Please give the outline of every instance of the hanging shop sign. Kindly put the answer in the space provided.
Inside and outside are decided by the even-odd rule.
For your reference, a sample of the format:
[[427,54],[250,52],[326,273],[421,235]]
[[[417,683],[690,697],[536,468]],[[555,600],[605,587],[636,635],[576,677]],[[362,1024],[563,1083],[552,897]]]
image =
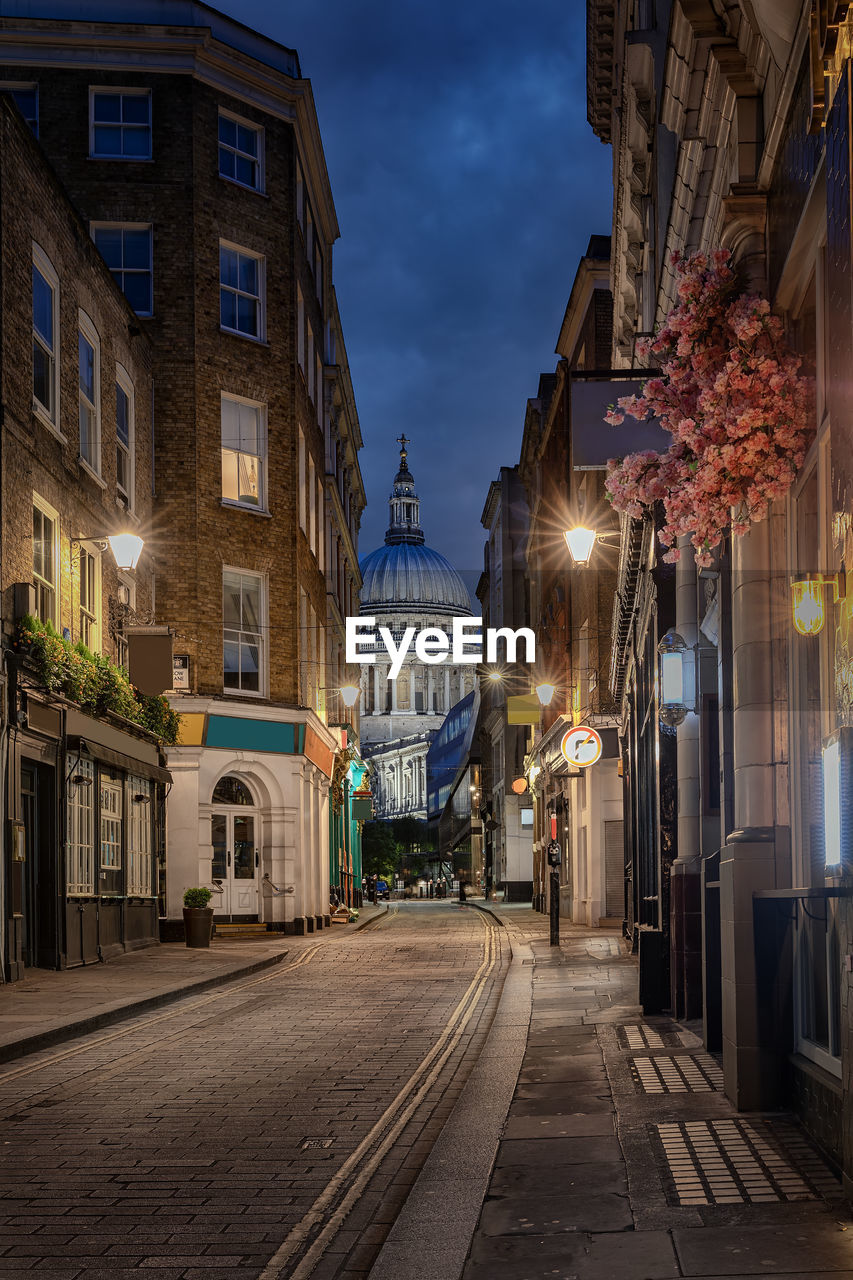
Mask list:
[[561,753],[568,764],[583,767],[588,767],[596,763],[602,755],[603,745],[601,736],[594,728],[586,726],[574,726],[565,733],[561,742]]

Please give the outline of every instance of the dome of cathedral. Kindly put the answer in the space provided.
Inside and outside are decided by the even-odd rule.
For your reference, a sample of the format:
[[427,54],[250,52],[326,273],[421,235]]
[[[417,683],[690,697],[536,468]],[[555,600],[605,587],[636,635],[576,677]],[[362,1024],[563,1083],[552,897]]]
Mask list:
[[364,583],[361,593],[361,612],[371,614],[405,608],[438,614],[467,615],[471,613],[469,594],[461,577],[441,554],[423,544],[398,543],[384,546],[368,554],[360,563]]
[[389,614],[403,610],[441,615],[455,616],[471,614],[470,598],[462,578],[443,555],[425,545],[423,531],[420,525],[420,501],[415,491],[413,477],[407,466],[406,438],[402,435],[400,465],[389,500],[391,518],[384,545],[364,557],[360,563],[363,581],[360,597],[362,613],[372,615]]

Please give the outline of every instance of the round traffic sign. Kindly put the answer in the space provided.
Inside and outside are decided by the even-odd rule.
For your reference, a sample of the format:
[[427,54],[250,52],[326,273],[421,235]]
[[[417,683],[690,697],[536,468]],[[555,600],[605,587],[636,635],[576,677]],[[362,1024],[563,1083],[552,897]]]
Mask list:
[[601,736],[594,728],[586,726],[574,726],[565,733],[561,742],[561,751],[565,759],[569,764],[582,767],[588,767],[597,762],[602,753],[603,746]]

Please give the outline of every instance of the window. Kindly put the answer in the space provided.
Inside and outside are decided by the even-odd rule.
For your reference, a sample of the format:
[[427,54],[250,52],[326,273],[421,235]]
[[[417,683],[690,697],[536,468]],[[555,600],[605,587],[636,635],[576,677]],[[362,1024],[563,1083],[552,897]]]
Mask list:
[[299,523],[302,530],[307,533],[307,490],[306,467],[306,450],[304,434],[300,426],[299,430],[298,453],[298,482],[299,504]]
[[87,895],[95,893],[94,856],[94,765],[92,761],[78,756],[71,766],[67,791],[68,797],[67,808],[66,891],[68,895]]
[[80,457],[96,475],[100,475],[100,448],[99,343],[97,334],[90,320],[81,311],[78,335]]
[[116,871],[121,869],[122,861],[122,786],[119,782],[102,777],[100,784],[100,866],[102,871]]
[[150,224],[92,224],[91,229],[93,240],[121,290],[136,313],[145,316],[150,316],[153,312],[152,228]]
[[120,364],[116,366],[116,486],[118,496],[128,510],[132,511],[134,507],[135,482],[135,411],[133,383],[126,371]]
[[153,787],[151,781],[131,775],[127,780],[128,812],[129,816],[128,831],[128,874],[127,891],[129,896],[150,897],[154,895],[152,826],[153,820]]
[[223,577],[224,663],[224,689],[230,691],[258,694],[263,693],[263,582],[260,575],[239,570],[225,569]]
[[136,605],[136,581],[126,573],[118,572],[118,598],[120,609],[118,624],[115,636],[116,650],[116,663],[127,671],[129,667],[129,647],[127,638],[124,632],[125,619],[132,618]]
[[100,613],[100,557],[89,550],[85,545],[80,545],[79,597],[79,637],[83,644],[94,653],[99,648],[100,633],[99,619]]
[[90,156],[97,158],[148,160],[152,154],[151,95],[149,90],[126,90],[110,91],[92,89],[90,93]]
[[244,806],[254,807],[255,800],[248,786],[240,779],[232,775],[226,775],[217,782],[212,793],[212,801],[213,805]]
[[319,243],[315,237],[314,260],[314,270],[316,294],[322,310],[323,298],[323,255]]
[[264,488],[264,462],[266,450],[266,425],[263,405],[222,394],[221,401],[222,492],[223,501],[262,509],[266,506]]
[[38,138],[38,86],[34,83],[22,83],[6,82],[0,84],[0,92],[6,93],[11,97],[20,113],[33,132],[34,136]]
[[257,191],[263,191],[263,130],[259,127],[220,111],[219,118],[219,172],[221,176]]
[[248,251],[234,246],[220,243],[220,321],[222,329],[259,339],[264,337],[263,296],[263,258]]
[[56,626],[58,613],[57,608],[58,563],[59,555],[58,539],[59,521],[58,513],[35,494],[33,500],[33,579],[36,595],[36,614],[43,623],[51,622]]
[[299,366],[304,372],[305,366],[306,336],[305,305],[301,288],[297,285],[297,353]]
[[303,173],[301,164],[297,156],[296,163],[296,214],[298,223],[304,232],[305,222],[305,198]]
[[310,548],[316,555],[316,496],[315,467],[313,456],[309,454],[308,463],[308,502],[309,506],[308,537]]
[[33,244],[32,282],[33,294],[33,406],[36,412],[47,417],[52,425],[58,428],[59,419],[58,414],[59,385],[58,376],[59,288],[58,278],[51,264],[41,249]]

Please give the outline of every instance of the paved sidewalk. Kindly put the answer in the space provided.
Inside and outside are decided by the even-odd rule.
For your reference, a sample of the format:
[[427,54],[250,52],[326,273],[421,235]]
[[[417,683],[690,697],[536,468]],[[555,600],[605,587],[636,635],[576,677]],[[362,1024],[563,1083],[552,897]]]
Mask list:
[[388,911],[385,905],[361,907],[357,924],[336,926],[305,936],[269,934],[269,940],[231,941],[213,939],[210,949],[187,948],[184,944],[162,944],[121,955],[107,963],[84,966],[63,971],[31,969],[22,981],[0,985],[0,1062],[23,1056],[178,999],[183,996],[247,976],[281,962],[285,956],[320,943],[332,942],[356,931]]
[[548,918],[521,907],[489,903],[514,940],[530,946],[534,959],[532,1012],[526,1050],[462,1280],[663,1280],[670,1277],[724,1277],[785,1276],[789,1280],[853,1280],[853,1223],[837,1179],[790,1116],[737,1114],[724,1097],[719,1067],[694,1034],[666,1018],[644,1018],[636,1002],[636,968],[617,932],[565,926],[560,950],[548,947]]

